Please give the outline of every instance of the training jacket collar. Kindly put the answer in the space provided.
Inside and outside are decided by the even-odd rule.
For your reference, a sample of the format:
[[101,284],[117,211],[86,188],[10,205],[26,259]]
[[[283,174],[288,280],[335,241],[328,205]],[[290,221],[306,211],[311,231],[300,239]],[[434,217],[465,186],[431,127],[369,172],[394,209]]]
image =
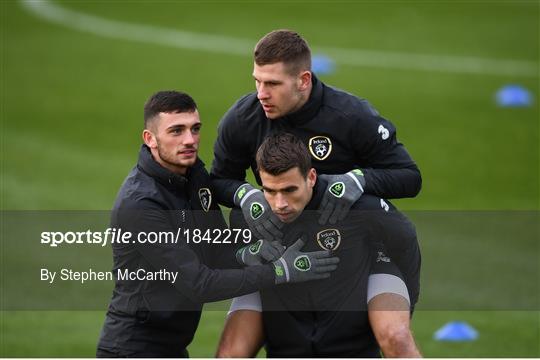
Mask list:
[[193,167],[189,168],[188,169],[185,176],[174,173],[166,169],[154,160],[147,145],[143,144],[141,147],[137,166],[142,171],[166,187],[171,189],[184,190],[193,172],[202,165],[201,160],[197,158],[197,160]]
[[322,82],[318,80],[316,76],[312,72],[312,90],[309,98],[307,102],[297,111],[293,113],[283,116],[282,120],[287,122],[295,126],[301,125],[313,119],[318,112],[320,107],[322,103],[323,91]]
[[304,210],[304,211],[309,210],[309,211],[314,210],[318,210],[324,194],[324,192],[327,186],[327,182],[317,177],[315,184],[313,188],[313,192],[311,200],[309,201]]

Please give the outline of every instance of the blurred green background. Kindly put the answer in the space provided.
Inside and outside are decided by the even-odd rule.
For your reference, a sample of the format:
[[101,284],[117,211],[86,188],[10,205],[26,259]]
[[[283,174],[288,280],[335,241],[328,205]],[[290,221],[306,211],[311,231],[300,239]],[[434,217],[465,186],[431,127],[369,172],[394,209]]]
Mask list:
[[[56,1],[31,7],[17,1],[4,1],[0,3],[1,29],[1,205],[1,210],[110,210],[120,184],[136,160],[141,137],[143,103],[155,90],[176,89],[188,92],[197,100],[204,126],[200,157],[210,166],[217,121],[238,97],[253,90],[251,48],[262,35],[276,28],[293,28],[308,40],[315,54],[327,55],[336,61],[335,73],[320,76],[323,81],[366,98],[398,128],[398,136],[421,167],[424,183],[419,197],[395,202],[401,209],[430,211],[457,210],[538,211],[539,207],[539,1],[420,2],[328,1],[307,2],[197,1]],[[534,311],[424,311],[416,312],[413,323],[419,346],[427,357],[540,357],[540,312]],[[105,311],[59,311],[1,311],[1,356],[46,357],[92,357]],[[435,262],[443,245],[450,252],[453,245],[467,247],[486,256],[510,262],[526,262],[533,280],[539,278],[538,225],[536,221],[524,248],[515,245],[522,234],[493,249],[489,241],[472,234],[440,239],[419,231],[425,261],[423,279],[429,279],[429,261]],[[189,353],[195,357],[212,357],[225,316],[222,311],[206,311]],[[465,320],[480,331],[477,342],[453,344],[434,342],[432,333],[449,320]],[[495,93],[506,84],[518,84],[531,91],[533,106],[522,108],[498,108]],[[538,283],[530,286],[532,299],[538,299]],[[2,264],[10,255],[2,246]],[[445,286],[423,282],[424,288]],[[505,258],[511,249],[516,256]]]

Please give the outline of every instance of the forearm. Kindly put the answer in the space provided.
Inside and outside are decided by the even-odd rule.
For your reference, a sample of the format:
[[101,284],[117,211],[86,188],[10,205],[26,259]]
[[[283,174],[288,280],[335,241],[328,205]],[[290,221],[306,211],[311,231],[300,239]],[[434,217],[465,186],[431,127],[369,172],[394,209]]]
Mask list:
[[239,310],[230,314],[227,319],[225,325],[219,344],[217,351],[216,356],[221,358],[240,357],[246,358],[249,357],[255,357],[262,346],[264,341],[264,337],[262,323],[262,313],[258,311],[248,310]]
[[275,283],[275,277],[273,267],[270,263],[270,265],[260,265],[247,267],[243,269],[230,269],[208,270],[201,276],[191,280],[188,284],[190,290],[198,303],[205,303],[229,299],[233,297],[248,294],[266,288],[273,286]]
[[233,198],[234,200],[234,195],[239,186],[247,182],[233,179],[227,179],[223,178],[213,177],[212,180],[212,185],[214,189],[217,202],[223,205],[231,208],[234,207]]
[[249,148],[244,142],[242,125],[238,125],[238,120],[234,105],[224,116],[221,120],[218,127],[218,136],[214,144],[214,156],[210,173],[212,180],[214,190],[216,193],[216,199],[219,203],[228,207],[233,207],[233,201],[234,193],[239,186],[245,182],[246,171],[250,166],[252,160]]
[[365,193],[371,194],[386,199],[390,199],[411,197],[415,197],[420,191],[422,183],[422,179],[419,168],[415,165],[407,168],[391,169],[362,169],[366,180],[366,184],[364,189]]

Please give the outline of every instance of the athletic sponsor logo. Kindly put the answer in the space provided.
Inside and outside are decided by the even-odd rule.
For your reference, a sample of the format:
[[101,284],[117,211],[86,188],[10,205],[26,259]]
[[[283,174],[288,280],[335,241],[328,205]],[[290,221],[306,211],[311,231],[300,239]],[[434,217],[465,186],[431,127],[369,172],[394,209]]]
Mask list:
[[378,254],[378,258],[377,256],[376,262],[380,262],[382,261],[387,263],[391,262],[390,258],[385,255],[384,252],[379,251]]
[[297,257],[294,262],[294,266],[297,270],[302,271],[307,271],[311,268],[311,264],[308,256],[306,255],[302,255],[298,257]]
[[239,201],[240,200],[241,200],[245,194],[247,190],[246,187],[242,187],[238,192],[237,196]]
[[317,242],[322,249],[327,250],[336,250],[339,246],[341,242],[341,237],[340,233],[338,229],[327,229],[317,233],[316,238]]
[[380,199],[380,204],[383,209],[387,212],[389,211],[389,205],[382,199]]
[[316,159],[321,161],[326,159],[330,154],[332,150],[332,145],[331,141],[328,137],[322,136],[314,136],[309,141],[308,147],[312,156]]
[[210,208],[212,199],[212,195],[210,189],[206,188],[200,188],[198,192],[199,197],[200,201],[202,207],[205,212],[208,212]]
[[250,214],[253,220],[255,220],[259,218],[264,212],[264,208],[261,203],[255,202],[251,204],[250,210]]
[[283,266],[277,265],[275,265],[275,274],[280,277],[284,275],[284,271],[282,267]]
[[255,243],[249,246],[249,252],[254,255],[258,254],[263,241],[262,238]]
[[359,169],[353,169],[352,171],[355,175],[360,176],[364,176],[363,172]]
[[331,194],[338,198],[341,198],[345,192],[345,184],[342,182],[336,182],[330,186],[329,191]]
[[388,139],[389,137],[389,130],[386,128],[381,124],[378,128],[378,133],[381,134],[381,138],[384,140]]

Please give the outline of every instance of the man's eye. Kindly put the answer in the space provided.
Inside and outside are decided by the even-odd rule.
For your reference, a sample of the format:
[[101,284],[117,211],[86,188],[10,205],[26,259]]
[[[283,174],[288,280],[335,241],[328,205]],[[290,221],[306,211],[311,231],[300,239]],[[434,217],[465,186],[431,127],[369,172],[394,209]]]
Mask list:
[[193,129],[191,130],[193,134],[198,134],[200,132],[201,128],[202,127],[193,127],[195,128],[191,128]]

